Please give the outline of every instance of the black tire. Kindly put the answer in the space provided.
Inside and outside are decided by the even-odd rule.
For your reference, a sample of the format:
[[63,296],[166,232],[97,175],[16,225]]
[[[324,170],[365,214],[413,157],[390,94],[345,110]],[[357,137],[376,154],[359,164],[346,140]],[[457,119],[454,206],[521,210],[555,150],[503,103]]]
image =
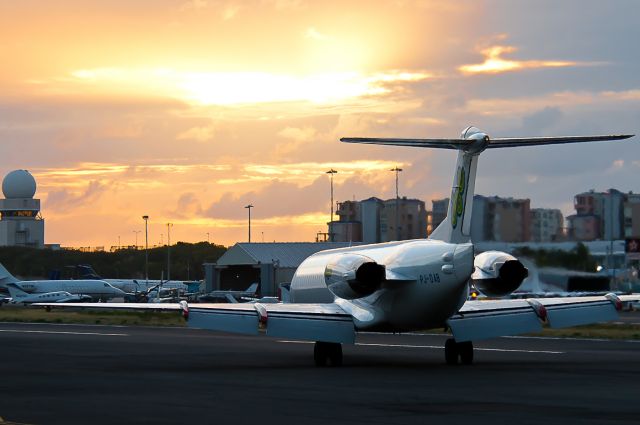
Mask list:
[[342,345],[338,343],[332,343],[329,347],[329,359],[331,366],[336,367],[341,367],[343,358],[342,349]]
[[471,341],[466,341],[468,342],[463,342],[458,344],[458,349],[460,357],[462,364],[469,365],[473,363],[474,354],[473,345]]
[[448,365],[457,365],[459,356],[458,345],[453,338],[448,338],[445,343],[445,360]]
[[322,342],[315,342],[314,349],[314,362],[317,367],[323,367],[327,365],[328,356],[327,347],[326,343]]

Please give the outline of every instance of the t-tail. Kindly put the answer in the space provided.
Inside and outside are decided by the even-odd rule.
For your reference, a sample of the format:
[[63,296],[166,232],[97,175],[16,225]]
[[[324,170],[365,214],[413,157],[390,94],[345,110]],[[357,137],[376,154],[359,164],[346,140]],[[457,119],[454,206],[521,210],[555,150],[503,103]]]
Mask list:
[[1,263],[0,266],[0,287],[6,287],[8,283],[15,283],[20,281],[14,277]]
[[498,138],[492,139],[485,133],[475,127],[467,127],[462,133],[460,139],[409,139],[387,138],[342,138],[341,142],[431,148],[459,150],[453,181],[447,216],[431,234],[429,238],[452,243],[466,243],[471,241],[471,223],[473,200],[478,160],[479,155],[487,149],[573,143],[621,140],[635,136],[633,135],[572,136],[550,137],[516,138]]

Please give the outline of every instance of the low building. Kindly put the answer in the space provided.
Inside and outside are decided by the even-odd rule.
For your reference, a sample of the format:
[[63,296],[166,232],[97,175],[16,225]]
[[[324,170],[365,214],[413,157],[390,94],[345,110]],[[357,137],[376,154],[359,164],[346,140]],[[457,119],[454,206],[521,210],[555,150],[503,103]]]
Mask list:
[[306,258],[315,253],[323,250],[347,247],[355,244],[347,243],[325,242],[321,243],[305,242],[295,243],[237,243],[228,249],[226,253],[220,257],[216,263],[205,263],[205,293],[214,290],[245,290],[253,283],[259,283],[259,293],[263,296],[277,296],[279,285],[283,283],[290,283],[297,268]]

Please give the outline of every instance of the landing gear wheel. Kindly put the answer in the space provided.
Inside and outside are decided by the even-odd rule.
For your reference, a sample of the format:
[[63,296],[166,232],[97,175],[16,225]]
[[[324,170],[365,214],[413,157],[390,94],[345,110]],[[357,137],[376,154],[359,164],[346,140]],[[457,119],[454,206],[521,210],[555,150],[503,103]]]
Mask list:
[[453,338],[448,338],[445,343],[445,360],[448,365],[456,365],[458,362],[459,353],[458,352],[458,345]]
[[314,350],[314,362],[317,367],[324,367],[328,363],[332,366],[337,367],[342,365],[342,348],[341,344],[337,343],[321,342],[319,341],[315,343]]
[[342,345],[338,343],[334,343],[330,345],[329,356],[329,360],[331,365],[335,367],[338,367],[342,365],[342,361],[343,357],[342,352]]
[[461,363],[467,365],[472,364],[474,356],[473,345],[471,341],[466,342],[458,343],[458,350],[460,355]]

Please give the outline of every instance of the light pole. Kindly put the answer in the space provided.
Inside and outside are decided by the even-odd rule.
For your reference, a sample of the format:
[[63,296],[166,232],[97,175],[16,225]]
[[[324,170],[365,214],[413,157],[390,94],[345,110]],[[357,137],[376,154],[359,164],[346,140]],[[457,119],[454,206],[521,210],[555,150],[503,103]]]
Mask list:
[[617,289],[615,278],[615,267],[614,244],[614,236],[613,229],[614,231],[613,222],[613,193],[610,189],[609,194],[609,215],[610,223],[609,227],[610,247],[610,255],[611,253],[609,265],[611,269],[612,277],[612,285],[615,287],[611,289]]
[[337,173],[337,171],[332,168],[325,173],[330,175],[330,195],[331,211],[330,215],[329,232],[330,242],[334,242],[333,222],[333,175]]
[[138,242],[138,233],[142,232],[139,230],[135,230],[133,231],[135,234],[135,248],[137,251],[138,244],[137,246]]
[[121,238],[119,234],[118,236],[118,250],[122,249],[121,248]]
[[397,166],[393,169],[389,170],[395,172],[396,184],[396,203],[395,214],[396,240],[400,240],[399,223],[399,172],[403,171],[402,169]]
[[167,223],[167,281],[170,281],[170,228],[174,226],[173,225],[172,223]]
[[149,216],[147,215],[142,216],[142,217],[145,222],[145,277],[147,288],[148,286],[148,224]]
[[208,232],[206,232],[207,238],[207,243],[210,243],[210,233]]
[[248,210],[248,242],[251,243],[251,208],[255,207],[251,204],[248,205],[243,208],[249,209]]

